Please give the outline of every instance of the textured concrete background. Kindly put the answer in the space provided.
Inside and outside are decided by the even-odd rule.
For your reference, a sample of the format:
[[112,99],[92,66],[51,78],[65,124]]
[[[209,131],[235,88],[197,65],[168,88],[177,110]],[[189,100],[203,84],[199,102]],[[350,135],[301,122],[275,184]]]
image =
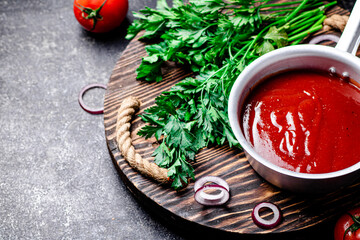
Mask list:
[[[116,172],[106,146],[102,115],[91,115],[82,110],[77,101],[79,91],[86,85],[92,83],[107,83],[115,64],[128,42],[123,38],[129,23],[133,20],[131,11],[137,11],[145,6],[155,6],[155,0],[131,0],[128,18],[118,30],[106,35],[92,35],[83,30],[74,18],[72,8],[73,0],[0,0],[0,168],[0,239],[182,239],[183,233],[174,228],[170,228],[141,206],[126,188]],[[89,91],[84,100],[91,106],[102,106],[104,90]]]
[[[0,239],[181,239],[139,205],[121,181],[112,162],[106,145],[102,115],[91,115],[82,110],[77,101],[78,94],[83,87],[91,83],[107,83],[116,62],[126,46],[127,42],[124,37],[129,21],[132,21],[132,10],[137,11],[147,5],[155,5],[149,1],[141,0],[130,1],[130,9],[128,18],[119,30],[104,36],[92,35],[83,30],[74,18],[72,8],[73,0],[0,0],[0,158]],[[84,96],[89,106],[102,106],[104,91],[95,89]]]

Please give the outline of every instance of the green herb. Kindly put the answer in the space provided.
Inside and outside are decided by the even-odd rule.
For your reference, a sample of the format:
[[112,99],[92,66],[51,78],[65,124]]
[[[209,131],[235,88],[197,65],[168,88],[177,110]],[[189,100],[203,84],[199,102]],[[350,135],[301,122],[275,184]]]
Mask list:
[[169,177],[173,179],[172,187],[179,189],[187,184],[189,178],[194,180],[194,170],[189,162],[195,161],[195,154],[201,149],[215,144],[220,145],[227,144],[231,147],[241,147],[235,138],[231,130],[227,114],[228,97],[232,86],[237,77],[245,67],[260,56],[275,49],[298,43],[310,34],[322,28],[322,22],[325,18],[324,9],[337,3],[335,1],[325,5],[322,1],[316,0],[292,1],[280,3],[269,3],[271,0],[237,0],[233,1],[211,0],[190,0],[189,4],[178,0],[174,0],[170,8],[165,0],[158,0],[156,9],[146,8],[133,15],[137,18],[128,29],[127,40],[135,37],[140,31],[145,30],[141,40],[157,39],[158,43],[149,45],[145,48],[148,56],[144,57],[137,71],[137,78],[149,81],[162,81],[161,67],[165,61],[172,61],[186,65],[196,74],[196,78],[187,78],[176,84],[168,91],[164,92],[156,98],[155,106],[148,108],[140,118],[148,124],[139,131],[139,135],[148,138],[154,136],[161,143],[154,153],[156,164],[169,170]]

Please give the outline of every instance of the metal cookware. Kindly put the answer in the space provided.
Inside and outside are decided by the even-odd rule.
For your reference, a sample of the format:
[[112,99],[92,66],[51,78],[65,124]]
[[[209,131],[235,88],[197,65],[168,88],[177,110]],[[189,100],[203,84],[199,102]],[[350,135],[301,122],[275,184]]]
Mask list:
[[276,166],[265,159],[255,152],[251,144],[246,140],[240,126],[239,112],[244,101],[250,90],[261,80],[270,75],[289,69],[316,69],[334,72],[345,77],[349,77],[360,84],[360,59],[355,56],[359,43],[360,27],[360,2],[356,1],[350,17],[343,33],[338,43],[335,48],[327,46],[304,44],[302,45],[290,46],[275,50],[262,56],[250,64],[239,76],[233,86],[229,99],[228,113],[231,127],[237,139],[243,147],[249,162],[256,172],[269,182],[281,188],[297,192],[310,192],[314,193],[335,191],[342,187],[353,183],[360,175],[360,162],[352,166],[342,170],[334,172],[318,174],[299,173]]

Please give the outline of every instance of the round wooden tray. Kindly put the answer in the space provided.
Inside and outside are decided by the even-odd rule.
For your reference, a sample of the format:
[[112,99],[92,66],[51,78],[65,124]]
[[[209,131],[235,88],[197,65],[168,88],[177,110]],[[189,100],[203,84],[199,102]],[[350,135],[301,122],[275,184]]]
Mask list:
[[[195,227],[203,227],[218,230],[225,233],[238,234],[250,234],[255,235],[267,233],[277,233],[292,232],[310,228],[330,220],[334,220],[347,209],[360,205],[360,181],[340,191],[324,195],[305,196],[281,190],[269,184],[256,174],[247,161],[242,151],[225,147],[215,147],[202,150],[197,156],[194,165],[196,178],[207,175],[213,175],[221,177],[229,183],[231,190],[231,198],[225,206],[217,207],[205,207],[195,202],[192,182],[184,191],[176,192],[168,186],[160,185],[152,180],[142,176],[131,168],[121,155],[116,145],[115,136],[115,129],[117,110],[123,99],[128,96],[136,96],[143,102],[139,114],[145,109],[153,105],[155,97],[159,95],[162,91],[167,90],[176,82],[191,74],[173,65],[165,66],[164,71],[164,81],[159,83],[150,83],[136,80],[136,69],[145,55],[144,44],[136,39],[132,40],[116,64],[107,87],[104,104],[104,121],[106,138],[109,150],[122,178],[130,190],[139,199],[145,204],[153,208],[168,221],[181,221]],[[284,220],[282,224],[272,230],[265,230],[256,226],[251,219],[251,211],[256,204],[264,201],[269,201],[279,205],[284,215]],[[144,124],[137,115],[132,122],[132,133],[133,143],[136,149],[144,158],[152,160],[151,155],[158,143],[153,139],[145,139],[137,136],[137,132]]]

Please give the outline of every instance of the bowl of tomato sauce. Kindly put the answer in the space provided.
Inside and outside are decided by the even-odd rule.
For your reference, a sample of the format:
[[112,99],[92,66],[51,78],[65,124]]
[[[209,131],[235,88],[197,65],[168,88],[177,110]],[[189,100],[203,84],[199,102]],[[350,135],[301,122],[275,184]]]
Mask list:
[[304,192],[319,193],[335,191],[356,181],[360,176],[360,59],[354,55],[357,49],[360,32],[360,3],[356,3],[347,25],[336,47],[306,44],[286,47],[273,51],[262,56],[245,68],[235,82],[229,97],[228,113],[231,127],[237,139],[245,151],[247,159],[257,173],[272,184],[281,188],[296,192]]

